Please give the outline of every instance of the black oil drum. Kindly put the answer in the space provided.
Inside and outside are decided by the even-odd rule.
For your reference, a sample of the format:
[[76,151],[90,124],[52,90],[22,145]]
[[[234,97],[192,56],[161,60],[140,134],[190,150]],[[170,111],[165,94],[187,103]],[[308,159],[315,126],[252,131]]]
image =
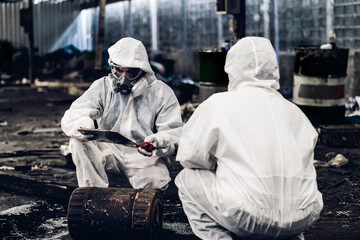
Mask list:
[[227,91],[229,81],[228,76],[224,69],[227,51],[200,51],[199,54],[199,88],[199,102],[202,102],[215,93]]
[[154,190],[142,189],[139,190],[127,188],[103,188],[88,187],[84,188],[78,188],[74,190],[70,198],[68,208],[68,226],[70,235],[74,239],[148,239],[157,240],[162,229],[162,216],[163,208],[159,192]]
[[321,124],[343,124],[345,121],[345,80],[347,68],[349,49],[342,48],[326,49],[322,49],[316,46],[295,47],[294,79],[293,92],[293,102],[298,105],[315,127]]

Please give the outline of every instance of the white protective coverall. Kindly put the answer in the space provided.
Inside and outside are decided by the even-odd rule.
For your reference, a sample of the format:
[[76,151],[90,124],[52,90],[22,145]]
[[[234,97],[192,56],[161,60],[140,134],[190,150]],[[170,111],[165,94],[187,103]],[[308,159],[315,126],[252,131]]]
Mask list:
[[[114,92],[112,84],[113,78],[112,74],[96,80],[85,93],[72,103],[71,107],[65,112],[61,122],[62,129],[66,135],[70,137],[69,147],[75,164],[79,187],[109,187],[107,172],[125,174],[133,188],[165,189],[170,179],[168,170],[164,162],[168,160],[167,156],[173,153],[178,142],[182,128],[181,110],[177,99],[171,88],[163,82],[156,79],[148,61],[148,56],[145,48],[141,42],[132,38],[123,38],[108,49],[110,59],[115,63],[123,67],[140,68],[147,73],[137,81],[129,95]],[[94,125],[93,119],[97,120],[99,129],[109,130],[118,132],[134,142],[148,141],[167,148],[160,150],[155,150],[153,156],[149,157],[141,155],[136,149],[124,145],[84,140],[84,135],[77,131],[81,127],[93,129]]]
[[313,164],[314,150],[318,134],[307,118],[297,106],[287,100],[277,91],[279,75],[276,56],[270,41],[264,38],[254,37],[247,37],[238,41],[227,53],[225,69],[229,77],[228,92],[218,93],[211,96],[197,108],[183,129],[176,158],[184,168],[178,175],[175,180],[184,209],[194,233],[202,239],[230,239],[234,234],[242,237],[260,239],[286,238],[303,239],[302,232],[318,219],[323,206],[322,195],[317,189],[316,172]]

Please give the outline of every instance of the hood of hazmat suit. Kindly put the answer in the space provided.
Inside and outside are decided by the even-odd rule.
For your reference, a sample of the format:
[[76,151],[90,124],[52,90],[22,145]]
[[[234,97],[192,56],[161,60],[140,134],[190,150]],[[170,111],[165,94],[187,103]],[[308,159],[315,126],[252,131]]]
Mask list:
[[[165,157],[173,153],[175,144],[177,145],[182,127],[181,110],[177,99],[171,88],[162,81],[157,80],[150,66],[147,53],[143,44],[139,41],[133,38],[122,38],[108,49],[110,59],[116,64],[130,68],[140,68],[146,73],[138,80],[132,89],[130,94],[126,95],[114,92],[112,84],[114,79],[112,73],[94,81],[87,91],[72,103],[71,107],[65,113],[61,122],[62,129],[67,136],[80,139],[85,138],[76,130],[81,127],[94,129],[94,120],[97,120],[99,129],[109,130],[118,132],[134,142],[139,142],[150,136],[156,139],[166,147],[165,151],[161,151]],[[146,157],[138,153],[137,149],[119,144],[114,144],[124,155],[114,157],[120,161],[125,168],[145,168],[155,163],[159,158],[159,156]]]
[[153,71],[148,60],[148,56],[145,48],[143,44],[139,41],[129,37],[125,37],[127,38],[123,38],[113,45],[108,48],[109,57],[111,61],[120,66],[124,68],[139,68],[148,73],[154,75]]
[[208,169],[215,172],[215,178],[213,183],[206,183],[200,179],[190,180],[197,183],[199,188],[204,188],[207,193],[204,197],[211,198],[214,207],[218,209],[222,216],[229,218],[229,229],[236,232],[240,229],[250,234],[254,233],[276,235],[280,234],[280,229],[287,231],[294,229],[294,234],[303,231],[304,226],[308,226],[317,219],[322,208],[322,197],[317,188],[316,173],[313,163],[314,150],[318,135],[311,123],[298,107],[284,98],[277,90],[279,86],[279,74],[276,55],[270,41],[264,38],[256,37],[245,37],[237,42],[227,53],[225,69],[229,77],[228,91],[212,95],[197,108],[183,129],[176,159],[186,168]]

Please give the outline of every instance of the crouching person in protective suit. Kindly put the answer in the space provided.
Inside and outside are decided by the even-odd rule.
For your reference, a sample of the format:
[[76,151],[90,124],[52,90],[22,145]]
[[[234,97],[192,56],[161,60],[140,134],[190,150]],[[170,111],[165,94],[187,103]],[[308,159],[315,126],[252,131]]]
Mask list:
[[316,172],[313,165],[314,150],[318,135],[311,123],[298,107],[285,99],[277,90],[279,86],[279,74],[276,55],[270,41],[264,38],[254,37],[245,37],[238,41],[227,53],[225,70],[229,76],[228,92],[214,94],[199,105],[183,129],[176,158],[184,168],[178,175],[175,180],[184,209],[193,231],[200,239],[232,239],[233,235],[253,239],[304,239],[303,232],[317,220],[323,207],[322,195],[317,189]]
[[[161,81],[157,80],[150,66],[147,53],[143,44],[138,40],[131,38],[122,38],[108,49],[111,73],[95,81],[85,93],[74,101],[71,106],[65,113],[61,121],[62,130],[70,139],[69,147],[75,164],[78,183],[79,187],[109,187],[108,173],[118,174],[126,176],[133,188],[138,189],[166,189],[171,179],[166,165],[167,157],[173,153],[177,145],[182,128],[182,123],[180,107],[177,99],[171,88]],[[89,136],[81,134],[78,129],[95,129],[94,119],[96,120],[99,129],[115,131],[135,142],[145,141],[162,148],[149,152],[141,148],[133,148],[125,145],[93,141],[89,141]]]

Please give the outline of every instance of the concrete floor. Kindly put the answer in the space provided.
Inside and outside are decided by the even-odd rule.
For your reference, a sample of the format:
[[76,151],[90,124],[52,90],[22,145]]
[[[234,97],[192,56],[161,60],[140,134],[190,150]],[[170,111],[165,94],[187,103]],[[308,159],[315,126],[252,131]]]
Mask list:
[[[0,86],[0,153],[0,238],[5,239],[71,239],[68,231],[66,214],[68,200],[72,191],[76,186],[75,170],[68,160],[61,152],[61,146],[67,145],[68,139],[60,130],[60,120],[64,112],[70,105],[72,101],[88,87],[89,83],[57,83],[52,81],[47,83],[42,82],[32,86]],[[305,238],[309,240],[336,239],[359,239],[360,209],[360,148],[335,148],[318,144],[316,151],[316,159],[326,161],[329,153],[341,153],[349,159],[349,164],[340,168],[317,167],[319,189],[323,193],[325,206],[320,219],[316,224],[305,232]],[[162,239],[197,239],[192,232],[177,196],[177,190],[172,181],[167,193],[163,195],[164,213],[164,221]],[[175,163],[169,166],[172,178],[182,169]]]

